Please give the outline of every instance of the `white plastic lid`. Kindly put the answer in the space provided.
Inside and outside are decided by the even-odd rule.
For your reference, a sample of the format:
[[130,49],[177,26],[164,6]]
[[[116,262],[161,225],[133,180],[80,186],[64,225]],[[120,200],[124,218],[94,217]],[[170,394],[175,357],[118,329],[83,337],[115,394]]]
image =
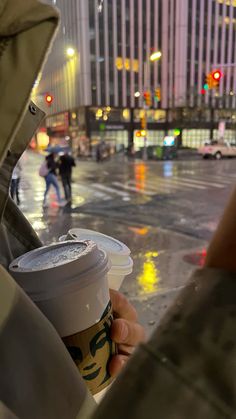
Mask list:
[[69,230],[67,235],[67,239],[84,240],[90,240],[94,241],[97,245],[99,249],[103,250],[107,253],[112,265],[111,270],[113,274],[113,270],[117,270],[122,274],[126,275],[132,272],[133,261],[130,256],[130,250],[125,244],[118,240],[112,237],[93,230],[77,228],[74,228]]
[[108,258],[105,252],[97,247],[96,243],[89,240],[85,241],[71,240],[37,248],[19,257],[10,264],[9,269],[16,281],[35,301],[52,297],[79,289],[102,277],[108,272],[109,268]]

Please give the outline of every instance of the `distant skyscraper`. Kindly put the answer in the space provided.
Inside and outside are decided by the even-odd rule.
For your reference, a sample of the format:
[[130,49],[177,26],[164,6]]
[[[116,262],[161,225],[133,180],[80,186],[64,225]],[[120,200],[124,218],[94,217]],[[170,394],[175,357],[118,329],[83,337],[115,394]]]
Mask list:
[[[61,12],[61,25],[53,48],[41,79],[33,94],[39,105],[44,106],[51,115],[47,122],[51,135],[58,135],[61,123],[61,135],[73,135],[77,139],[86,135],[94,142],[101,137],[114,142],[118,146],[127,144],[134,139],[136,148],[141,147],[143,139],[135,136],[134,131],[140,128],[145,91],[151,93],[151,105],[148,111],[148,145],[161,144],[164,135],[178,128],[181,132],[178,141],[190,146],[196,146],[210,137],[217,137],[218,120],[224,120],[228,124],[225,134],[230,140],[235,140],[234,125],[236,121],[236,66],[231,65],[236,62],[236,2],[232,0],[55,0],[46,2],[58,7]],[[207,76],[215,69],[220,69],[223,74],[218,86],[203,91]],[[156,61],[150,61],[151,53],[161,51],[161,57]],[[49,108],[45,101],[46,93],[53,95],[53,102]]]

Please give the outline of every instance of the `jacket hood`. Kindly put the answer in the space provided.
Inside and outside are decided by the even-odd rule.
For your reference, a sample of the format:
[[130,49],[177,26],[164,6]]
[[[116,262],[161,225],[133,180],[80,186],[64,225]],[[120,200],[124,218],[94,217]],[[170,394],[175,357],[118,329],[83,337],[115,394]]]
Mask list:
[[0,168],[8,150],[21,154],[24,150],[26,142],[17,135],[26,112],[29,101],[31,91],[38,74],[41,69],[58,25],[59,17],[57,10],[36,0],[0,0],[0,106]]

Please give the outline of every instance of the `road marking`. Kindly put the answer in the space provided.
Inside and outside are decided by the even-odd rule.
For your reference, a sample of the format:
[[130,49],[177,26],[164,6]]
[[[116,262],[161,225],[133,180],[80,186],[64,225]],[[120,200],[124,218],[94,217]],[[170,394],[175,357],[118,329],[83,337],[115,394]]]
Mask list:
[[181,181],[171,178],[165,179],[167,178],[162,178],[158,177],[157,180],[157,181],[162,183],[168,185],[168,184],[172,186],[173,185],[177,185],[181,188],[180,189],[183,187],[188,188],[193,188],[202,190],[206,190],[207,189],[206,187],[202,185],[198,185],[190,183],[186,183],[185,181]]
[[217,175],[220,177],[225,178],[225,180],[231,181],[231,183],[235,181],[236,181],[236,176],[232,175],[228,175],[224,174],[225,175]]
[[[215,182],[220,182],[222,185],[223,183],[225,188],[225,184],[232,184],[233,181],[229,179],[225,179],[218,175],[214,176],[215,175],[206,175],[205,179],[210,181],[208,182],[211,182],[212,179],[213,182],[217,181]],[[197,177],[193,178],[200,181],[202,180]]]
[[77,187],[72,186],[72,193],[73,195],[78,194],[80,194],[86,191],[86,193],[89,193],[98,198],[106,199],[104,200],[110,199],[110,195],[107,194],[103,192],[97,190],[93,188],[89,185],[88,185],[79,184],[75,186]]
[[116,194],[123,197],[129,197],[129,194],[127,192],[121,191],[118,190],[111,187],[106,186],[101,184],[95,183],[93,183],[92,186],[105,191],[108,192]]
[[138,193],[151,196],[155,195],[155,192],[148,191],[139,189],[136,187],[130,186],[127,184],[123,184],[119,182],[112,182],[113,185],[128,190]]
[[201,180],[195,179],[190,178],[186,179],[176,176],[171,177],[174,179],[175,179],[188,183],[190,183],[201,184],[218,188],[224,188],[224,185],[217,183],[209,182]]
[[175,185],[173,185],[155,184],[155,185],[145,181],[145,183],[144,185],[140,184],[140,189],[138,188],[137,187],[137,181],[130,181],[129,180],[128,185],[132,185],[136,186],[136,189],[143,191],[144,194],[146,189],[148,192],[163,193],[168,194],[166,193],[170,193],[174,190],[172,189],[179,189],[179,186]]

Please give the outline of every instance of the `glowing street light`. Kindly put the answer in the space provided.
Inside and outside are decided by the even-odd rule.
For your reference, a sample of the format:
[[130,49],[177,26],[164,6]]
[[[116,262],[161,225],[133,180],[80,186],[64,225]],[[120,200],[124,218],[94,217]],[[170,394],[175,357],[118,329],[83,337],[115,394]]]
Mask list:
[[75,55],[75,49],[72,47],[68,47],[66,51],[67,56],[71,58],[72,57]]
[[153,53],[152,53],[150,57],[150,61],[152,61],[152,62],[157,60],[161,58],[162,54],[161,51],[157,51]]
[[134,94],[134,95],[136,98],[140,97],[140,92],[138,91],[137,90]]

